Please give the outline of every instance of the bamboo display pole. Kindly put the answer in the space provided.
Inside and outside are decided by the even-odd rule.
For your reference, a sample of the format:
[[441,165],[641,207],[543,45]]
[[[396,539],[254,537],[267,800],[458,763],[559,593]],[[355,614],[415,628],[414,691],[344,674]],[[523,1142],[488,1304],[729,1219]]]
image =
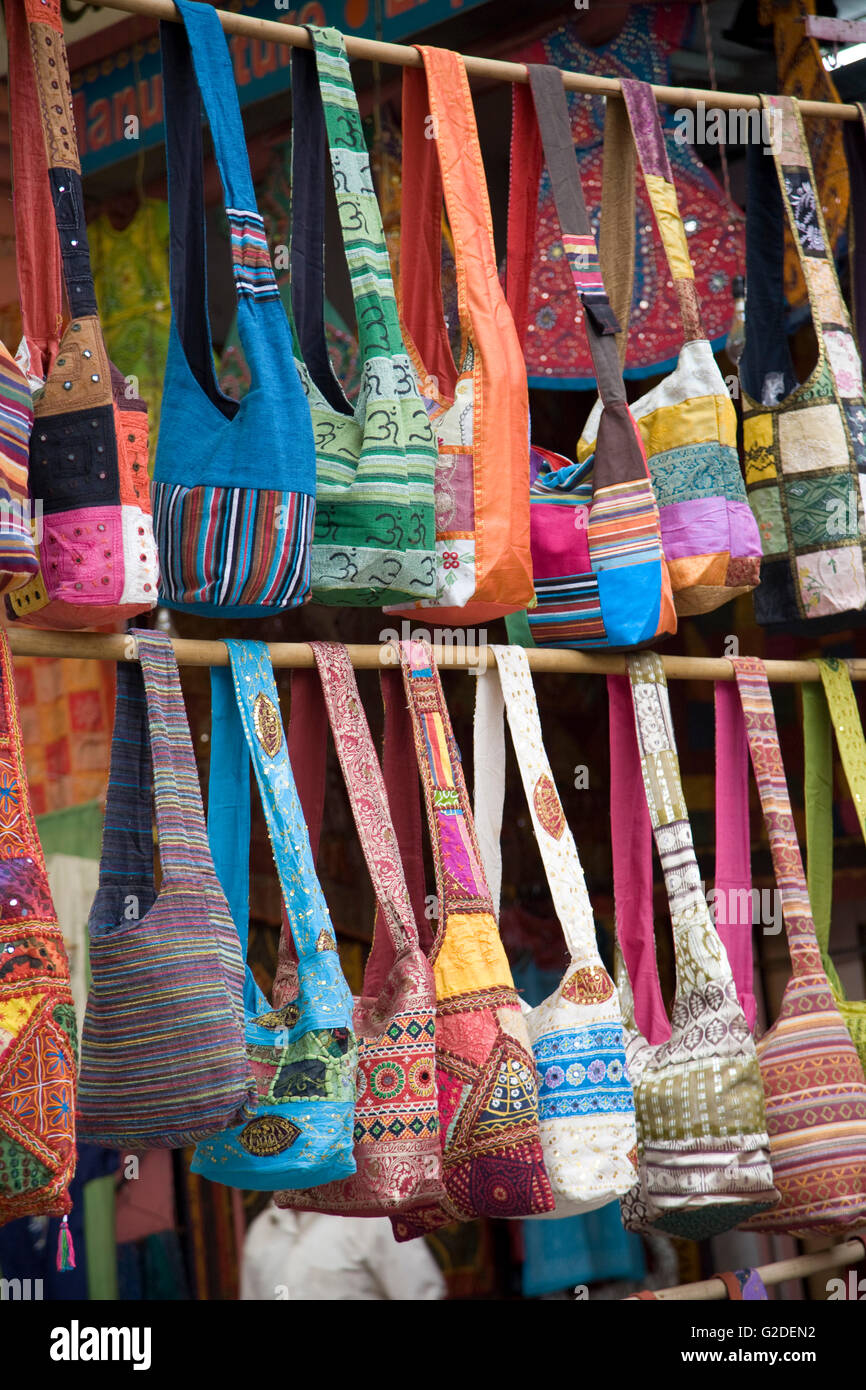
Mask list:
[[[306,29],[300,26],[217,10],[225,32],[276,44],[311,48],[311,41]],[[713,90],[655,85],[651,88],[657,101],[674,107],[696,107],[699,102],[705,102],[707,106],[726,109],[760,109],[760,98],[755,94],[722,92]],[[348,57],[404,67],[422,67],[422,61],[415,47],[346,35],[345,40]],[[527,83],[527,69],[521,64],[460,54],[468,75],[512,83]],[[99,8],[109,8],[158,20],[180,21],[172,0],[89,0]],[[621,96],[620,80],[563,71],[564,84],[567,90],[596,95]],[[854,121],[860,117],[857,107],[851,104],[798,100],[801,115]]]
[[[866,1255],[866,1237],[856,1237],[826,1251],[807,1254],[790,1258],[756,1268],[756,1272],[766,1286],[774,1286],[792,1280],[859,1263]],[[725,1284],[715,1276],[705,1280],[653,1291],[658,1301],[722,1301],[727,1299],[728,1293]]]
[[[74,658],[115,661],[136,659],[135,640],[130,634],[104,634],[13,628],[6,630],[13,655]],[[582,652],[535,648],[526,650],[531,671],[541,674],[625,674],[627,670],[625,655],[588,655]],[[668,680],[734,680],[734,668],[727,658],[696,658],[676,655],[662,656],[661,660]],[[474,671],[497,665],[492,647],[463,646],[459,644],[432,645],[434,659],[442,670]],[[173,638],[173,646],[178,665],[204,667],[228,665],[228,653],[225,644],[218,640]],[[375,669],[399,666],[399,654],[391,643],[385,644],[345,644],[354,669]],[[770,661],[764,662],[769,682],[792,684],[819,681],[818,666],[811,660]],[[273,667],[305,669],[315,665],[309,642],[269,642],[268,646]],[[853,680],[866,680],[866,658],[847,662]]]

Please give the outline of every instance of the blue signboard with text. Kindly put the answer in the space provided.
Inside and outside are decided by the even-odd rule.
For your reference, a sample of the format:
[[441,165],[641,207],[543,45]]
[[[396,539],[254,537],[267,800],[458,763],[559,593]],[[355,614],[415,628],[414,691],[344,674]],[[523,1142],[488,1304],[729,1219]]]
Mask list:
[[[154,34],[98,61],[72,70],[74,112],[84,174],[94,172],[164,141],[162,87],[158,36]],[[396,42],[480,5],[486,0],[381,0],[317,0],[298,4],[283,0],[227,0],[220,8],[289,24],[333,25],[347,35]],[[241,104],[245,105],[288,89],[291,48],[233,34],[229,39]]]

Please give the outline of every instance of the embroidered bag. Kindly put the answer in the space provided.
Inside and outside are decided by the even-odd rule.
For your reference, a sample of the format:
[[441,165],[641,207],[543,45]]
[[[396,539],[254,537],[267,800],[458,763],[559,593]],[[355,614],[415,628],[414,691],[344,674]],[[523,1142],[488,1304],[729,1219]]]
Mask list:
[[592,910],[574,839],[566,821],[543,744],[541,726],[526,652],[518,647],[493,646],[497,668],[477,676],[475,726],[475,822],[489,821],[488,805],[495,829],[488,842],[491,858],[481,845],[489,884],[501,883],[500,837],[505,786],[504,708],[508,719],[535,834],[543,859],[554,905],[571,959],[563,981],[551,996],[532,1010],[522,1003],[539,1077],[539,1122],[544,1159],[556,1201],[555,1217],[595,1210],[629,1191],[636,1179],[637,1156],[633,1091],[626,1071],[622,1019],[615,987],[599,956]]
[[792,976],[785,989],[777,1020],[759,1039],[757,1049],[763,1083],[774,1180],[782,1196],[778,1208],[751,1219],[748,1229],[777,1231],[792,1235],[836,1235],[862,1228],[866,1206],[866,1082],[859,1058],[834,999],[820,956],[778,741],[772,700],[763,664],[758,658],[732,658],[743,708],[752,764],[764,814],[792,964]]
[[[525,607],[533,598],[528,491],[529,439],[528,396],[525,366],[514,324],[499,283],[488,194],[468,78],[459,54],[419,45],[425,71],[404,70],[400,274],[401,315],[407,345],[438,444],[436,475],[436,538],[437,568],[434,596],[423,605],[434,622],[466,624],[486,621]],[[442,308],[441,225],[443,195],[453,242],[461,347],[455,364]]]
[[3,795],[0,822],[0,1131],[0,1225],[23,1216],[65,1216],[72,1207],[67,1189],[75,1171],[75,1088],[77,1057],[77,1033],[67,957],[51,895],[28,790],[8,639],[0,631],[0,789]]
[[618,329],[605,293],[570,134],[568,108],[559,70],[530,65],[531,94],[515,84],[509,213],[508,292],[518,328],[524,341],[527,333],[528,272],[535,243],[538,186],[543,163],[539,129],[562,237],[580,301],[604,406],[595,452],[580,465],[542,449],[532,448],[530,506],[535,602],[525,615],[509,622],[509,636],[525,645],[590,648],[635,646],[677,629],[667,568],[662,554],[658,512],[640,434],[628,407],[614,336]]
[[[6,595],[7,619],[42,628],[81,628],[108,624],[148,610],[156,603],[158,570],[149,499],[146,405],[108,358],[97,310],[84,217],[83,193],[59,0],[19,0],[7,8],[14,62],[32,62],[33,83],[19,74],[30,93],[20,117],[32,114],[33,85],[38,99],[48,176],[70,315],[53,363],[31,362],[30,369],[39,377],[47,364],[47,376],[34,401],[35,422],[30,440],[30,491],[41,507],[41,536],[38,540],[39,573]],[[22,255],[21,297],[39,304],[46,289],[35,286],[31,276],[43,274],[43,266]],[[45,271],[51,275],[51,250]],[[54,226],[46,233],[53,242]]]
[[[436,1077],[443,1150],[444,1199],[391,1218],[397,1240],[410,1239],[455,1220],[469,1220],[478,1215],[505,1217],[537,1215],[554,1209],[554,1198],[544,1165],[539,1132],[537,1079],[528,1034],[498,930],[480,858],[465,781],[438,674],[428,645],[422,642],[400,642],[401,660],[434,858],[439,916],[430,958],[436,982]],[[386,739],[396,723],[395,743],[400,743],[399,724],[406,711],[394,700],[386,705]]]
[[[296,373],[291,368],[292,337],[272,268],[263,223],[256,206],[228,43],[212,6],[180,0],[181,24],[162,22],[161,36],[170,222],[170,279],[172,314],[153,487],[155,525],[160,554],[161,603],[207,616],[259,617],[303,603],[309,596],[310,548],[315,510],[315,464],[309,411]],[[230,231],[239,338],[251,377],[251,388],[240,402],[222,394],[216,381],[207,305],[202,156],[201,101],[209,121]]]
[[211,668],[212,718],[207,831],[218,876],[224,889],[244,958],[249,928],[250,787],[244,746],[252,760],[278,873],[287,922],[298,951],[297,992],[291,1000],[276,992],[272,1008],[246,965],[243,992],[247,1051],[259,1092],[254,1116],[198,1144],[190,1169],[224,1185],[262,1191],[309,1187],[348,1177],[356,1172],[352,1149],[357,1049],[352,1029],[352,999],[341,970],[333,928],[316,874],[284,737],[277,692],[266,643],[227,640],[231,668]]
[[[357,1095],[354,1131],[356,1172],[352,1177],[301,1192],[277,1193],[277,1206],[373,1217],[441,1198],[441,1148],[435,1080],[435,988],[432,970],[420,946],[380,768],[346,648],[338,644],[316,642],[312,645],[327,711],[363,851],[376,894],[378,915],[364,977],[363,994],[354,1000],[354,1027],[358,1043]],[[307,672],[297,672],[293,679],[293,719],[296,699]],[[316,758],[320,786],[325,776],[324,756]],[[319,824],[313,827],[307,817],[312,846],[318,842]],[[309,709],[305,704],[305,737],[310,742]],[[283,983],[279,971],[273,991],[280,995]],[[324,795],[315,798],[320,821]],[[316,750],[325,755],[324,739]]]
[[[296,363],[312,414],[316,454],[316,523],[312,554],[312,584],[315,601],[334,605],[372,606],[435,594],[434,491],[435,441],[412,374],[400,329],[389,259],[343,36],[335,29],[309,28],[315,52],[292,49],[292,301],[296,332]],[[332,369],[324,334],[324,207],[326,164],[332,177],[357,318],[362,377],[357,399],[350,405]]]
[[[759,583],[761,543],[757,525],[750,509],[738,457],[736,410],[702,326],[692,264],[655,97],[649,84],[624,78],[622,88],[633,138],[679,305],[684,339],[674,371],[629,407],[641,433],[660,516],[662,544],[679,616],[708,612],[750,590]],[[594,451],[602,406],[599,400],[589,416],[578,445],[577,456],[580,463]],[[623,337],[627,337],[629,302],[623,322]],[[633,217],[625,234],[634,240]]]
[[[79,1094],[79,1134],[83,1140],[113,1148],[183,1147],[230,1122],[250,1104],[255,1092],[243,1046],[242,961],[207,843],[200,789],[171,639],[157,631],[134,630],[139,662],[118,664],[113,738],[97,892],[88,923],[92,981],[84,1019]],[[152,799],[155,803],[162,880],[158,893],[154,883]]]
[[[760,586],[755,595],[755,612],[758,623],[775,630],[808,634],[851,625],[853,615],[866,606],[866,522],[859,478],[866,467],[866,419],[861,366],[827,238],[817,187],[797,103],[787,95],[761,98],[773,131],[772,160],[761,145],[748,146],[747,255],[748,301],[746,343],[740,367],[747,491],[760,530],[764,554]],[[787,338],[783,284],[783,234],[785,218],[805,277],[819,358],[807,381],[797,384]]]
[[822,684],[806,683],[802,685],[805,773],[804,783],[807,845],[808,891],[822,962],[838,1007],[866,1072],[866,1001],[849,1001],[830,956],[829,946],[832,912],[834,835],[833,820],[833,770],[831,725],[835,733],[846,781],[866,840],[866,746],[857,702],[846,663],[834,658],[818,661]]
[[[627,658],[631,696],[624,678],[608,677],[611,712],[611,800],[638,795],[638,787],[624,776],[634,765],[634,751],[624,757],[621,750],[637,738],[643,784],[670,905],[676,965],[676,988],[667,1039],[653,1045],[636,1026],[634,989],[640,981],[631,971],[634,924],[617,907],[617,930],[625,966],[619,976],[628,1069],[635,1092],[640,1179],[621,1202],[624,1223],[630,1230],[655,1230],[699,1240],[730,1229],[779,1200],[773,1181],[760,1075],[753,1041],[737,997],[733,975],[704,898],[682,789],[663,667],[657,654],[645,653]],[[629,852],[628,844],[614,841],[614,859]]]

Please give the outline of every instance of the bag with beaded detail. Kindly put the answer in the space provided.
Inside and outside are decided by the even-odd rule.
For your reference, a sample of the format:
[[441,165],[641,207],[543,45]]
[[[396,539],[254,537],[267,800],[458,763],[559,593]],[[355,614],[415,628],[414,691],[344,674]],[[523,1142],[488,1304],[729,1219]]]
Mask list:
[[[98,315],[86,232],[80,163],[75,136],[67,57],[58,0],[19,0],[6,8],[12,63],[33,65],[32,97],[38,99],[56,231],[59,235],[64,283],[71,316],[42,386],[35,392],[33,430],[30,442],[30,492],[41,509],[41,537],[38,541],[39,571],[29,582],[5,595],[8,620],[36,627],[78,629],[125,619],[153,608],[157,598],[158,566],[150,508],[146,406],[108,357]],[[40,268],[21,255],[21,296],[24,303],[45,293],[32,278]],[[26,92],[19,119],[33,118]],[[31,361],[30,368],[40,374],[43,364]]]

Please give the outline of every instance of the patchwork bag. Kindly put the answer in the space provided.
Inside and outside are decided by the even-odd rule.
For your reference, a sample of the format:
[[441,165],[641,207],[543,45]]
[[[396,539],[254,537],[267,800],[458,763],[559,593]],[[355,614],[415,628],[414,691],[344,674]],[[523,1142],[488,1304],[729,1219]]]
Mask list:
[[[314,52],[292,49],[292,302],[296,333],[296,363],[312,414],[316,455],[316,522],[312,553],[312,585],[315,601],[335,605],[369,606],[430,597],[436,592],[434,509],[435,440],[410,367],[400,328],[385,238],[343,36],[336,30],[309,27]],[[330,363],[324,331],[324,221],[326,164],[332,177],[358,327],[361,386],[355,403],[350,405]]]
[[444,1199],[391,1218],[397,1241],[413,1238],[456,1220],[470,1220],[479,1215],[510,1217],[536,1215],[553,1210],[555,1203],[540,1144],[537,1077],[528,1034],[498,930],[481,860],[461,764],[439,678],[429,647],[421,641],[400,643],[405,699],[386,702],[386,738],[401,746],[400,725],[408,699],[436,872],[438,922],[430,957],[436,984],[436,1079],[443,1150]]
[[[88,921],[91,981],[82,1033],[78,1123],[80,1139],[114,1149],[182,1148],[251,1112],[256,1090],[244,1049],[242,997],[243,964],[233,926],[208,846],[198,777],[171,640],[163,632],[134,630],[139,662],[118,663],[114,728],[97,892]],[[155,808],[162,881],[158,892],[154,884],[153,801]]]
[[[29,460],[29,491],[41,510],[37,574],[5,595],[7,619],[36,627],[75,629],[106,625],[152,609],[157,599],[158,567],[150,510],[146,405],[108,358],[98,315],[84,217],[83,193],[59,0],[26,0],[8,7],[7,22],[14,65],[31,64],[32,79],[20,72],[14,95],[24,100],[17,117],[27,123],[39,110],[45,152],[37,167],[47,169],[54,215],[38,233],[50,243],[45,262],[22,254],[20,294],[25,306],[32,297],[37,306],[54,293],[51,284],[39,287],[31,277],[51,274],[55,227],[59,236],[64,282],[71,315],[52,363],[30,361],[30,370],[40,379],[47,364],[47,374],[35,397]],[[17,196],[27,198],[28,182],[25,178]]]
[[774,1180],[782,1196],[779,1206],[749,1220],[748,1229],[777,1231],[796,1236],[837,1235],[861,1229],[866,1213],[866,1085],[863,1068],[834,998],[820,956],[781,757],[772,701],[763,664],[758,658],[732,658],[743,709],[751,756],[767,830],[792,964],[792,977],[786,987],[777,1019],[756,1044],[764,1089]]
[[522,340],[526,339],[529,274],[534,248],[543,147],[563,242],[582,309],[602,400],[595,449],[578,464],[539,448],[532,448],[530,512],[535,601],[526,614],[508,621],[509,638],[524,645],[589,648],[631,647],[677,630],[670,581],[662,552],[658,510],[640,436],[628,405],[614,336],[618,330],[599,272],[597,249],[586,210],[561,74],[552,67],[529,65],[531,93],[515,84],[509,213],[508,294]]
[[834,658],[818,661],[822,685],[807,683],[802,685],[805,769],[804,787],[806,816],[808,891],[822,961],[837,1005],[866,1072],[866,1001],[849,1001],[829,954],[833,888],[833,854],[834,850],[832,729],[835,735],[845,776],[863,836],[866,840],[866,745],[857,702],[846,663]]
[[246,775],[246,757],[252,759],[277,869],[288,928],[297,950],[293,997],[276,989],[273,1007],[259,989],[247,964],[243,989],[247,1053],[259,1092],[252,1116],[197,1144],[190,1170],[227,1186],[263,1191],[310,1187],[350,1177],[356,1170],[353,1141],[357,1048],[352,1028],[352,999],[341,969],[333,927],[316,873],[284,736],[277,691],[266,643],[228,640],[230,668],[211,668],[212,720],[207,829],[216,868],[245,958],[249,931],[250,778]]
[[[309,410],[292,361],[292,335],[274,276],[262,218],[257,211],[228,42],[212,6],[180,0],[181,23],[161,23],[161,40],[170,223],[170,284],[172,313],[153,486],[154,514],[161,569],[160,602],[207,617],[261,617],[302,603],[309,597],[311,545],[315,511],[315,459]],[[216,381],[207,304],[201,113],[202,101],[210,126],[230,231],[239,338],[252,380],[241,403],[223,394]]]
[[[340,644],[311,643],[318,670],[320,710],[324,700],[361,844],[376,894],[378,913],[361,995],[354,1003],[354,1028],[358,1043],[357,1094],[354,1131],[356,1172],[352,1177],[300,1192],[277,1193],[277,1206],[364,1216],[381,1215],[442,1197],[441,1150],[435,1080],[435,986],[431,967],[421,949],[380,768],[346,648]],[[326,741],[317,738],[308,702],[303,702],[304,727],[293,732],[324,755]],[[314,827],[306,817],[312,846],[318,843],[324,787],[316,800],[319,824]],[[293,676],[292,698],[293,720],[302,684],[309,673],[297,672]],[[316,757],[320,787],[325,776],[324,756]],[[282,991],[279,974],[274,993]]]
[[[498,279],[488,193],[469,82],[459,54],[419,45],[425,71],[403,70],[402,179],[400,262],[400,307],[406,342],[438,444],[436,475],[436,583],[434,596],[422,605],[437,623],[471,624],[502,616],[529,605],[533,594],[528,491],[529,467],[529,423],[526,372],[518,337]],[[453,244],[461,343],[456,364],[442,308],[441,227],[443,194]]]
[[66,951],[53,904],[29,795],[8,640],[0,631],[0,786],[3,795],[0,822],[0,880],[3,908],[0,924],[0,1225],[20,1217],[65,1216],[72,1209],[68,1191],[75,1169],[75,1094],[77,1055],[77,1033]]
[[638,1174],[633,1092],[626,1069],[622,1021],[616,989],[599,955],[591,906],[574,840],[566,821],[543,744],[541,726],[526,652],[517,647],[493,646],[497,668],[477,676],[475,724],[475,824],[493,824],[487,852],[481,840],[488,883],[501,884],[501,830],[505,781],[504,708],[507,714],[533,827],[571,960],[558,990],[536,1008],[523,1007],[539,1077],[539,1123],[544,1160],[556,1201],[555,1217],[591,1211],[629,1192]]
[[[861,366],[826,232],[820,198],[796,101],[788,96],[761,98],[775,131],[770,159],[761,145],[748,146],[747,255],[748,303],[745,350],[740,364],[746,475],[749,500],[760,528],[764,557],[755,603],[756,620],[767,629],[807,634],[848,627],[866,603],[866,518],[861,482],[866,464],[866,415]],[[783,282],[783,233],[786,220],[802,267],[818,349],[818,362],[807,380],[798,385],[788,343]]]
[[[754,1043],[738,1000],[733,975],[704,898],[682,789],[663,667],[656,653],[628,657],[628,678],[609,677],[612,801],[640,794],[634,778],[635,733],[645,794],[670,906],[676,962],[676,988],[667,1039],[651,1044],[637,1027],[634,990],[642,986],[641,975],[632,972],[634,930],[645,922],[642,915],[634,924],[617,903],[617,929],[624,965],[619,980],[628,1070],[635,1091],[640,1179],[620,1203],[625,1226],[636,1231],[656,1230],[691,1239],[704,1239],[732,1228],[779,1201],[772,1172],[761,1082]],[[629,864],[630,844],[614,837],[614,859]],[[615,834],[622,821],[612,811],[612,828]],[[648,944],[642,942],[644,970]]]
[[[649,84],[624,78],[622,91],[634,141],[681,313],[684,341],[673,373],[629,407],[641,433],[660,516],[662,542],[678,616],[708,612],[756,587],[760,576],[761,540],[747,498],[738,455],[736,410],[702,326],[691,259],[655,97]],[[591,413],[578,443],[577,456],[580,463],[595,451],[603,403],[599,400]],[[622,236],[635,240],[634,215],[621,228]],[[628,335],[628,301],[623,326],[623,339]],[[617,257],[622,253],[619,239],[615,246]]]

